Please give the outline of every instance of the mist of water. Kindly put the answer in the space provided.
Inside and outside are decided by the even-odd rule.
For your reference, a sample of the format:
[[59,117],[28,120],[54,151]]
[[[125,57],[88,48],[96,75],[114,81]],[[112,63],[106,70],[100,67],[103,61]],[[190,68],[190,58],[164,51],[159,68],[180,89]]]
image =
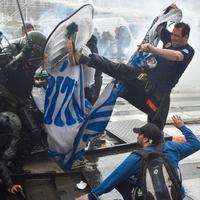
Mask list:
[[[136,45],[140,43],[155,16],[172,3],[176,3],[178,7],[182,8],[183,14],[183,21],[190,24],[191,28],[191,33],[189,41],[190,45],[195,49],[195,55],[192,61],[181,78],[177,86],[176,85],[176,90],[181,90],[192,89],[192,91],[200,89],[199,76],[199,64],[200,58],[199,54],[200,50],[200,39],[199,35],[200,27],[200,20],[199,13],[200,2],[193,0],[173,0],[175,1],[165,0],[162,1],[158,0],[153,0],[149,1],[143,0],[138,1],[128,0],[59,0],[31,0],[33,1],[26,0],[27,3],[23,9],[24,14],[27,18],[25,19],[36,25],[38,30],[42,31],[47,37],[55,27],[60,21],[64,19],[72,13],[78,8],[83,5],[87,3],[93,4],[95,12],[94,19],[95,20],[99,18],[104,18],[105,21],[107,17],[122,18],[125,23],[120,24],[129,28],[132,32],[132,36],[133,40],[131,44],[131,48],[127,52],[134,52],[137,47]],[[36,3],[40,8],[43,7],[40,12],[37,13],[37,18],[34,16],[27,16],[25,13],[26,8],[31,9],[31,6],[35,5]],[[7,28],[5,24],[9,23],[1,21],[0,26],[1,30]],[[20,19],[19,12],[17,15],[17,7],[16,9],[16,13],[14,13],[15,19]],[[113,28],[114,21],[109,27],[113,29]],[[102,30],[99,31],[103,32],[105,27],[102,25]],[[102,24],[105,24],[103,20],[102,19]],[[11,33],[6,32],[9,36]],[[52,5],[48,7],[49,3]],[[135,28],[131,29],[131,26]]]
[[[195,50],[195,54],[190,64],[181,78],[178,84],[175,89],[176,91],[181,90],[192,90],[192,91],[200,89],[200,84],[199,79],[200,69],[199,65],[200,61],[200,39],[199,35],[200,29],[200,20],[199,11],[200,3],[193,0],[173,0],[175,1],[165,0],[161,1],[157,0],[146,1],[146,0],[135,1],[127,0],[112,0],[110,1],[103,0],[99,1],[95,1],[97,7],[104,7],[106,10],[110,8],[110,12],[114,15],[120,16],[125,18],[130,23],[134,23],[138,24],[138,28],[133,35],[135,40],[135,44],[140,43],[146,31],[149,27],[154,17],[158,14],[165,8],[172,3],[176,3],[178,7],[182,9],[183,13],[183,17],[182,21],[186,22],[186,23],[190,24],[191,30],[189,41],[189,43]],[[137,47],[134,45],[133,50]]]

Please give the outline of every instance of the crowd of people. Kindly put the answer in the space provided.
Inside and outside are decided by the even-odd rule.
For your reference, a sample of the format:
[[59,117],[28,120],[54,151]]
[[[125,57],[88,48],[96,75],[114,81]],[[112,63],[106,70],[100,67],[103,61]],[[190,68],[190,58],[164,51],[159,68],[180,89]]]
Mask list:
[[125,50],[131,43],[131,37],[129,32],[128,31],[127,27],[123,26],[118,26],[120,27],[116,27],[113,34],[109,31],[103,31],[101,34],[99,33],[97,28],[94,29],[94,33],[93,34],[97,37],[98,41],[99,54],[106,57],[110,58],[119,62],[125,61],[127,59],[127,55],[125,54]]

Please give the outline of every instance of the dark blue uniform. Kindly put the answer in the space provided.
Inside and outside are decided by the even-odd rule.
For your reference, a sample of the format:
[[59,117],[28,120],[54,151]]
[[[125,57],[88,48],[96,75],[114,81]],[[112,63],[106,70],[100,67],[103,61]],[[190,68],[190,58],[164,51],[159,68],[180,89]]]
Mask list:
[[184,46],[176,48],[171,47],[171,34],[168,30],[164,29],[163,29],[161,33],[161,39],[163,42],[163,48],[168,49],[180,51],[184,56],[184,57],[183,61],[174,61],[168,60],[160,56],[156,56],[157,64],[158,62],[157,67],[150,71],[149,72],[149,78],[155,85],[155,86],[158,90],[167,91],[171,91],[171,90],[177,83],[179,79],[185,70],[192,59],[194,54],[194,49],[188,44]]

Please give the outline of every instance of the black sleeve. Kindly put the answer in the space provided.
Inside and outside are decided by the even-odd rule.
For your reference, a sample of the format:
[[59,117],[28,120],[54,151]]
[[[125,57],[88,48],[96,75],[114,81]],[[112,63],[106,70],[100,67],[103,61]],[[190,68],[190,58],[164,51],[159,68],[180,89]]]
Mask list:
[[[98,69],[95,69],[94,82],[95,83],[91,85],[90,90],[91,91],[93,91],[88,93],[92,94],[90,100],[93,105],[95,101],[96,101],[99,96],[102,84],[102,71]],[[92,35],[90,39],[87,43],[87,45],[90,49],[92,53],[94,53],[98,54],[97,41],[98,43],[96,36]]]
[[192,59],[195,52],[193,48],[192,47],[188,45],[188,46],[183,48],[180,50],[181,52],[184,56],[184,61],[183,61],[187,66],[189,64]]
[[[87,43],[87,45],[90,49],[92,53],[98,54],[97,41],[98,43],[96,36],[92,35],[90,39]],[[96,79],[98,82],[101,78],[102,80],[102,75],[101,77],[102,73],[101,70],[96,69],[95,72],[95,74],[94,79],[96,83]]]
[[164,45],[169,42],[171,41],[171,34],[167,29],[163,28],[161,31],[160,37],[162,42],[163,42]]
[[10,171],[8,169],[4,160],[0,160],[0,177],[3,181],[3,183],[7,186],[5,187],[9,188],[13,186],[13,183],[10,175]]

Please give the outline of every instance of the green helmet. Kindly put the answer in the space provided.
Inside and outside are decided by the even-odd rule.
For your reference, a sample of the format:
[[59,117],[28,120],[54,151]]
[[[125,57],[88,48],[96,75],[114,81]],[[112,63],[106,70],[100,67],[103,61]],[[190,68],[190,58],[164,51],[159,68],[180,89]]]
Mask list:
[[20,44],[21,48],[24,53],[28,58],[30,62],[31,60],[31,65],[38,65],[38,62],[42,63],[41,62],[43,58],[43,51],[47,40],[46,38],[41,32],[37,31],[31,31],[27,33],[28,35],[28,41],[25,35],[24,37],[23,37]]

